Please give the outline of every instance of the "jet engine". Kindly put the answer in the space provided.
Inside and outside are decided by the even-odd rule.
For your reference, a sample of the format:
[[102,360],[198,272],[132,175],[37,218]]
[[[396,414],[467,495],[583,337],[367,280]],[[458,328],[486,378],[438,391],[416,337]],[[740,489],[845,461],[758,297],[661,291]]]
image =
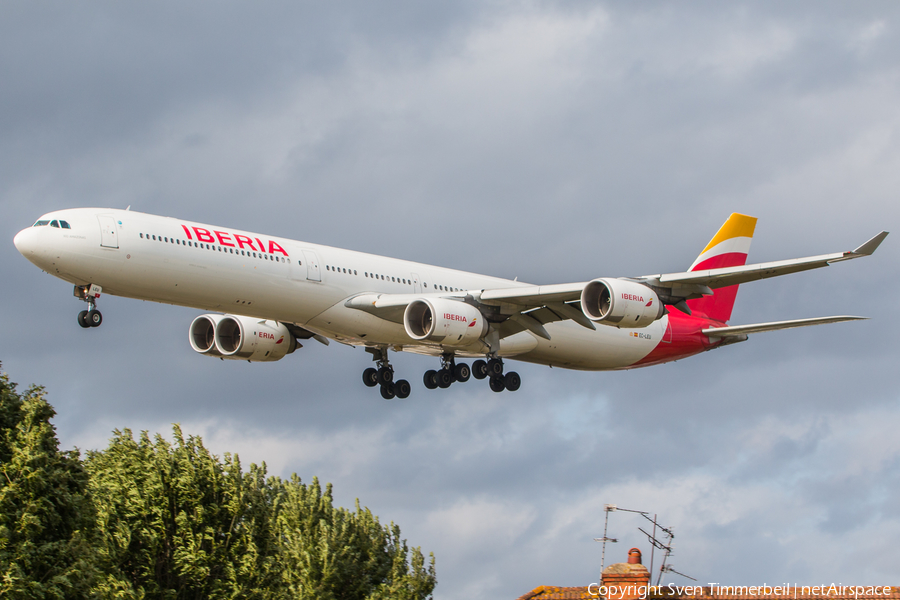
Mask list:
[[212,314],[202,315],[194,319],[189,328],[189,340],[192,347],[196,352],[213,356],[221,356],[221,352],[217,349],[215,342],[215,330],[216,326],[224,317],[224,315]]
[[190,326],[190,342],[196,352],[227,359],[246,360],[253,362],[276,361],[293,352],[298,345],[294,337],[283,324],[275,321],[232,315],[211,315],[198,316]]
[[475,306],[459,301],[439,298],[418,299],[409,304],[404,313],[403,323],[407,334],[415,340],[425,340],[449,346],[466,346],[482,338],[488,330],[487,323],[482,314]]
[[590,281],[584,288],[581,295],[581,304],[584,314],[591,320],[600,324],[625,328],[643,328],[663,316],[665,308],[656,293],[651,288],[631,280],[602,278]]

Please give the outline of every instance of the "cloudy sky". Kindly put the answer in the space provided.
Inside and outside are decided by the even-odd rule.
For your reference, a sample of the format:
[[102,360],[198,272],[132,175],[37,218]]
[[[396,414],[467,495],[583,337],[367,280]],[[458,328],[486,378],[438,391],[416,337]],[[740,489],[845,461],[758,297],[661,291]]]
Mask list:
[[[13,381],[46,385],[63,447],[102,448],[115,427],[166,433],[175,421],[219,452],[238,452],[245,463],[266,461],[271,473],[333,482],[340,505],[360,501],[437,559],[439,599],[516,597],[541,584],[586,585],[598,578],[605,503],[653,512],[676,532],[673,566],[705,583],[897,584],[900,559],[900,396],[897,382],[900,243],[892,235],[872,258],[741,287],[732,323],[858,313],[872,320],[752,336],[751,341],[673,364],[619,373],[581,373],[521,364],[522,390],[495,395],[480,381],[428,393],[420,377],[436,360],[397,355],[394,366],[414,384],[409,400],[385,402],[359,379],[370,358],[362,350],[311,343],[278,363],[256,364],[211,360],[190,350],[186,328],[199,311],[103,296],[104,325],[95,331],[78,328],[71,286],[42,273],[16,252],[11,238],[45,211],[80,206],[123,207],[540,283],[685,270],[731,211],[760,217],[750,257],[753,262],[849,250],[881,230],[896,230],[900,209],[900,9],[896,2],[694,3],[631,2],[27,3],[1,1],[0,11],[0,240],[5,293],[0,300],[0,359]],[[612,513],[607,563],[623,560],[631,545],[650,553],[639,516]]]

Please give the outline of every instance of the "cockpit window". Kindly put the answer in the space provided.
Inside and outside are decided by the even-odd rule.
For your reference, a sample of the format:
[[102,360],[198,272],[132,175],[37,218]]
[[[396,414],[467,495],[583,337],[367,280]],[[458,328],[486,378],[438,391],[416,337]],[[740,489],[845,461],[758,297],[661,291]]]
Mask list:
[[63,220],[61,220],[59,221],[61,228],[67,229],[71,229],[69,223]]
[[59,228],[59,224],[57,220],[53,220],[50,222],[50,226],[52,227]]
[[50,221],[48,220],[39,220],[34,223],[33,227],[38,227],[45,226],[49,225]]

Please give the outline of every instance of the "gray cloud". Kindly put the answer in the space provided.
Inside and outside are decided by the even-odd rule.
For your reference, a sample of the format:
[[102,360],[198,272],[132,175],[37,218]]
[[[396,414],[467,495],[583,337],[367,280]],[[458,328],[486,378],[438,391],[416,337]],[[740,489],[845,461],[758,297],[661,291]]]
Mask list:
[[[250,365],[199,358],[186,344],[187,326],[198,311],[103,297],[104,326],[87,332],[78,328],[69,286],[35,270],[10,244],[14,233],[48,210],[72,206],[123,206],[536,282],[684,270],[733,210],[760,217],[750,260],[761,261],[850,249],[882,229],[897,229],[900,158],[898,10],[893,3],[715,3],[472,3],[445,8],[400,2],[388,4],[220,4],[66,7],[8,4],[0,26],[0,235],[6,242],[1,361],[14,380],[47,385],[64,447],[100,448],[116,426],[165,432],[173,421],[202,436],[216,452],[238,451],[245,463],[267,461],[271,472],[332,481],[342,505],[358,497],[384,519],[397,521],[410,542],[438,555],[438,598],[517,596],[540,584],[585,585],[598,577],[604,502],[655,512],[677,531],[675,567],[704,581],[889,583],[896,571],[900,450],[892,430],[900,414],[895,380],[898,247],[891,236],[874,257],[741,288],[733,321],[743,323],[834,314],[864,314],[870,321],[754,336],[751,341],[676,363],[628,372],[580,373],[522,364],[523,390],[498,396],[476,382],[428,393],[419,380],[434,359],[397,355],[395,365],[415,386],[408,401],[384,402],[358,381],[370,358],[360,350],[311,343],[279,363]],[[607,562],[620,560],[633,544],[649,551],[637,517],[613,512],[610,527],[621,543],[607,548]]]

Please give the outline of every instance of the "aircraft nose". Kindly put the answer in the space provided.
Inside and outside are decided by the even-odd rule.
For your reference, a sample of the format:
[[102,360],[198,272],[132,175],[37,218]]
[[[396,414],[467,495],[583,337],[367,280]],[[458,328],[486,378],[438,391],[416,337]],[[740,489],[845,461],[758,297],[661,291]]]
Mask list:
[[36,246],[34,228],[26,228],[19,232],[14,238],[14,243],[17,249],[24,257],[34,253]]

